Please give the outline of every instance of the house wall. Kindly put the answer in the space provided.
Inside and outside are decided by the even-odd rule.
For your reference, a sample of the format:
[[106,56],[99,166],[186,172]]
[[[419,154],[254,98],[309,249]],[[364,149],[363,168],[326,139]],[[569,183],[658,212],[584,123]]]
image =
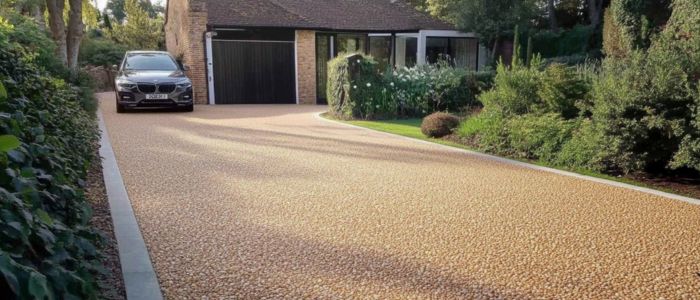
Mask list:
[[168,19],[165,25],[166,41],[166,47],[168,52],[190,68],[187,74],[192,81],[193,85],[194,98],[196,104],[206,104],[208,99],[207,86],[207,79],[205,59],[204,38],[207,22],[207,17],[206,0],[169,0],[168,5]]
[[297,76],[297,96],[299,104],[316,104],[317,97],[316,92],[316,32],[308,30],[296,30],[296,58],[297,64],[296,68]]

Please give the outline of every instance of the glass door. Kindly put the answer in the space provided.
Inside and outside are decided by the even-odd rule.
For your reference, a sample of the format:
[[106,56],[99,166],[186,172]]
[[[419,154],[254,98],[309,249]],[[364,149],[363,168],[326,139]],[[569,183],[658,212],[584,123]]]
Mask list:
[[328,62],[332,57],[332,48],[333,38],[332,34],[322,33],[317,33],[316,38],[316,66],[317,100],[317,104],[322,105],[327,104],[327,98],[326,94],[327,84],[327,74]]

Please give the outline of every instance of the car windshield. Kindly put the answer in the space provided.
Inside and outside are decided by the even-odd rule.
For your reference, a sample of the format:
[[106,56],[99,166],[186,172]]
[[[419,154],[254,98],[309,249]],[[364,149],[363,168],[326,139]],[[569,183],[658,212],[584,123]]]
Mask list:
[[142,53],[138,54],[131,54],[127,56],[124,68],[126,70],[146,70],[169,71],[174,71],[178,70],[178,66],[176,64],[170,56],[165,54],[155,54]]

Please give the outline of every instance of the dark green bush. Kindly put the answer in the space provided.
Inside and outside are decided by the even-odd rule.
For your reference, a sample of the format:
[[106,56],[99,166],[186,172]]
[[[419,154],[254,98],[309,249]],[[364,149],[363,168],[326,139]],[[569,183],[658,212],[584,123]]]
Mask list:
[[0,151],[0,256],[0,294],[10,299],[96,299],[98,291],[93,275],[100,270],[97,247],[103,238],[87,224],[91,216],[91,209],[85,198],[82,187],[89,165],[93,161],[98,134],[94,118],[79,105],[77,89],[61,79],[51,76],[39,63],[33,50],[11,40],[14,28],[0,18],[0,81],[8,94],[0,93],[0,136],[15,136],[20,144]]
[[440,112],[436,112],[425,117],[422,122],[421,127],[421,132],[428,137],[436,138],[440,138],[451,134],[460,124],[460,120],[456,116],[446,113]]
[[124,45],[119,44],[111,40],[104,38],[84,38],[81,45],[79,60],[82,65],[104,66],[109,67],[113,65],[119,65],[127,49]]
[[595,48],[595,39],[596,31],[592,26],[577,25],[568,30],[562,30],[557,32],[549,31],[541,31],[536,33],[532,36],[533,48],[533,53],[539,54],[544,58],[564,57],[573,56],[586,56],[591,50]]

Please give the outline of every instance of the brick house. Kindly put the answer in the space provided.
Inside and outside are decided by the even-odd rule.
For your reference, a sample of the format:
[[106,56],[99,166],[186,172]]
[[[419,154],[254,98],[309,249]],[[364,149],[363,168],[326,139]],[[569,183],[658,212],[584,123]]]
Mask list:
[[484,55],[474,34],[459,32],[450,25],[417,11],[401,0],[168,0],[165,25],[167,50],[184,64],[190,67],[189,75],[193,82],[196,104],[257,104],[270,103],[325,104],[327,61],[341,53],[365,52],[387,67],[400,67],[433,62],[443,55],[449,55],[457,66],[476,70],[484,64]]

